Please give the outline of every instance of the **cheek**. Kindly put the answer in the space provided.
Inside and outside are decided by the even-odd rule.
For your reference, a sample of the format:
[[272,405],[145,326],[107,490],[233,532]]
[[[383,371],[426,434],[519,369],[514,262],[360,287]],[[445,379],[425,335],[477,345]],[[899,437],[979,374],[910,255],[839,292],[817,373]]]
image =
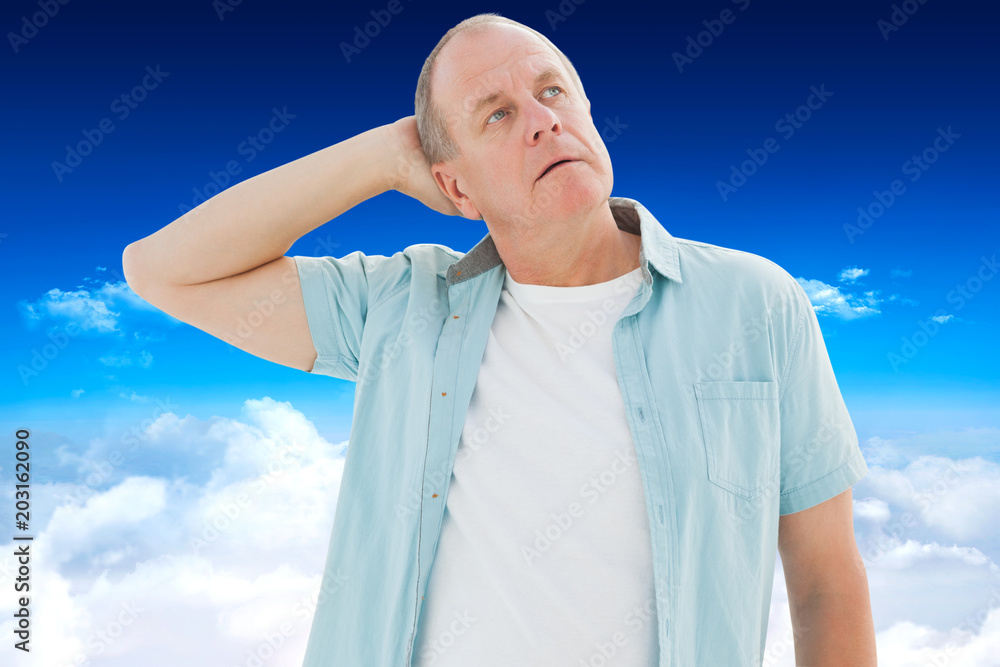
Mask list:
[[484,181],[488,182],[491,191],[489,195],[495,198],[502,198],[514,188],[520,187],[521,173],[524,168],[523,161],[519,162],[517,158],[508,153],[497,153],[483,158],[483,169]]
[[595,146],[595,150],[602,152],[607,152],[607,149],[604,143],[604,141],[599,131],[596,126],[592,125],[588,128],[588,135]]

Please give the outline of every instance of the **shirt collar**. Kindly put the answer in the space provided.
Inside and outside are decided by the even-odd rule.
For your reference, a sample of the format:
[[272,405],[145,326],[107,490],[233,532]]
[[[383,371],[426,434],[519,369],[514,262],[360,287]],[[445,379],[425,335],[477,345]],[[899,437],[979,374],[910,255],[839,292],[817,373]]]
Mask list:
[[[615,220],[619,228],[632,233],[639,231],[641,238],[640,258],[643,278],[647,283],[651,283],[650,265],[666,278],[682,283],[679,261],[677,241],[645,207],[635,200],[622,197],[609,197],[609,204]],[[501,259],[491,236],[488,234],[465,255],[439,274],[447,277],[448,286],[473,278],[501,264]]]

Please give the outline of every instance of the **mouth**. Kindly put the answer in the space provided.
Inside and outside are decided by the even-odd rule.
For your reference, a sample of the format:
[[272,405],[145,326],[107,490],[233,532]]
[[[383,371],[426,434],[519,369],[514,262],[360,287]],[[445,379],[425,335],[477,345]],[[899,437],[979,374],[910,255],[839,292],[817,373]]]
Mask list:
[[555,162],[551,165],[545,169],[541,175],[536,180],[540,179],[561,165],[571,162],[575,162],[577,160],[567,159],[563,159]]

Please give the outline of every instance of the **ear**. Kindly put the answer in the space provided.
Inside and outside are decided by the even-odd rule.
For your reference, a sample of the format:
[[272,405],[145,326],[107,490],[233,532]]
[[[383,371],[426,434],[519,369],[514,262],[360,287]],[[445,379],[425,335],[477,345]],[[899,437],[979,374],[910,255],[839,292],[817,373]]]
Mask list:
[[431,167],[432,174],[439,188],[453,203],[461,212],[463,217],[473,220],[482,220],[482,216],[471,200],[459,187],[457,179],[457,173],[452,165],[446,162],[440,162]]

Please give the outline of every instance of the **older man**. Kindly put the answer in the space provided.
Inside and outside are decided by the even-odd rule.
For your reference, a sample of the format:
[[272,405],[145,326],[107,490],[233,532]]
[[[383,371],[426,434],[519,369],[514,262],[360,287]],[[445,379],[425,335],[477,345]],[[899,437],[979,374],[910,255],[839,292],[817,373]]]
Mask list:
[[[578,75],[566,56],[537,31],[495,15],[478,15],[450,29],[427,59],[417,84],[416,115],[366,132],[232,187],[124,251],[124,271],[132,288],[155,306],[249,352],[295,368],[357,382],[356,408],[329,553],[305,660],[305,665],[761,665],[776,552],[782,555],[794,626],[796,662],[810,665],[875,665],[875,647],[865,571],[854,541],[850,487],[867,472],[809,300],[795,280],[777,265],[748,253],[675,238],[636,200],[612,196],[612,168]],[[391,256],[286,257],[295,239],[388,188],[406,193],[438,212],[484,221],[490,233],[466,254],[435,244],[413,245]],[[270,316],[246,319],[265,298],[275,307]]]

